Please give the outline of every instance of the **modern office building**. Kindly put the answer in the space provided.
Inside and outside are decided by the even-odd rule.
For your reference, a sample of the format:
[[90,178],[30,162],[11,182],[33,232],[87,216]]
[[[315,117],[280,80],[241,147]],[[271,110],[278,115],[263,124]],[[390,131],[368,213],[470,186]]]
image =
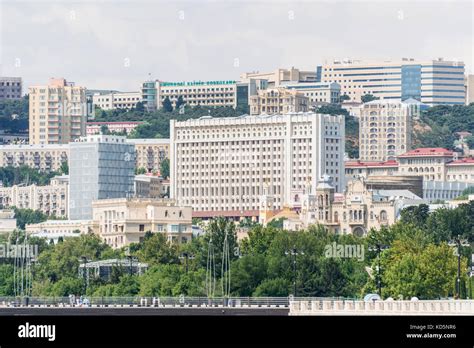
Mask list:
[[304,94],[292,89],[278,88],[270,88],[272,89],[258,90],[257,94],[250,97],[250,115],[257,115],[264,114],[271,115],[286,114],[291,113],[304,112],[308,111],[309,98],[304,95]]
[[153,81],[149,80],[151,81],[146,81],[142,83],[141,88],[141,98],[145,108],[149,111],[154,111],[161,107],[161,104],[158,98],[159,85],[158,84],[159,81]]
[[131,109],[136,107],[138,103],[142,101],[142,92],[113,92],[109,94],[96,94],[92,96],[92,102],[94,107],[97,106],[103,110],[124,109]]
[[21,77],[0,77],[0,100],[17,100],[22,98],[22,81]]
[[102,239],[106,243],[115,248],[119,248],[134,243],[140,242],[148,231],[154,233],[164,233],[170,242],[183,243],[189,242],[192,238],[192,211],[191,207],[177,206],[173,200],[163,200],[132,198],[122,198],[120,199],[109,199],[97,200],[93,202],[93,218],[95,231]]
[[68,176],[58,176],[53,178],[52,177],[50,184],[44,186],[30,185],[26,186],[20,185],[15,185],[11,187],[0,187],[0,208],[16,207],[22,209],[28,209],[37,210],[47,215],[53,215],[57,217],[67,217],[68,209]]
[[229,118],[217,118],[207,117],[179,122],[171,119],[170,128],[170,155],[171,197],[177,200],[178,205],[193,206],[193,216],[200,217],[225,216],[234,217],[257,217],[260,204],[259,198],[263,193],[265,185],[274,197],[274,209],[281,209],[285,204],[297,209],[301,204],[301,196],[308,181],[315,188],[319,177],[326,173],[334,179],[334,186],[337,192],[344,190],[344,117],[309,113],[266,116],[245,116]]
[[81,138],[77,141],[70,144],[69,170],[70,176],[69,205],[69,220],[86,220],[92,218],[92,200],[132,197],[134,188],[135,150],[133,145],[126,142],[126,137],[106,135],[93,135]]
[[419,111],[416,105],[393,100],[375,100],[361,105],[359,124],[359,159],[362,161],[386,161],[393,160],[399,155],[405,153],[411,149],[412,139],[413,117],[417,115]]
[[399,60],[369,62],[353,60],[335,61],[329,64],[317,66],[317,82],[338,82],[341,86],[341,95],[348,95],[352,101],[359,102],[364,94],[371,94],[382,99],[389,99],[404,100],[412,98],[429,105],[448,104],[446,105],[464,104],[466,100],[464,82],[465,67],[463,62],[447,61],[441,58],[434,60],[417,60],[410,58],[404,58]]
[[29,144],[66,144],[77,139],[86,134],[87,108],[87,104],[85,92],[85,87],[75,86],[73,82],[67,82],[64,78],[54,79],[53,77],[47,85],[29,87]]
[[127,139],[126,142],[135,146],[136,156],[136,169],[144,168],[150,173],[155,172],[160,173],[161,162],[165,159],[169,159],[170,145],[170,139],[151,139]]
[[337,83],[304,82],[303,82],[291,82],[282,84],[282,86],[290,90],[295,90],[299,92],[308,98],[309,105],[314,107],[329,104],[335,104],[340,102],[340,85]]
[[20,145],[4,145],[0,146],[0,167],[13,166],[17,167],[18,166],[26,165],[32,168],[47,172],[60,170],[62,163],[67,162],[69,154],[69,144],[52,144],[44,145],[40,144],[32,145],[22,144]]
[[302,71],[293,67],[290,69],[286,69],[280,68],[275,70],[271,72],[254,72],[244,73],[240,75],[241,82],[249,82],[253,80],[258,82],[265,81],[265,83],[262,89],[280,87],[285,84],[290,83],[297,83],[302,82],[306,83],[313,82],[318,82],[317,77],[316,71]]

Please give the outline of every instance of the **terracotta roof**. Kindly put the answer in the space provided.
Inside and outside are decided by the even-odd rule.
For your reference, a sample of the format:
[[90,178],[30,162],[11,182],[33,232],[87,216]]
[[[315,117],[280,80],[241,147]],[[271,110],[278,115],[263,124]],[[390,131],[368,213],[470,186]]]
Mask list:
[[226,217],[248,217],[259,216],[259,210],[246,210],[242,211],[238,210],[230,210],[228,211],[193,211],[192,216],[192,217],[199,218],[204,218],[221,217],[219,216]]
[[463,159],[452,161],[446,164],[449,165],[474,165],[474,158],[463,158]]
[[445,149],[446,148],[417,148],[419,149],[412,150],[403,154],[398,156],[399,157],[404,157],[423,156],[451,156],[453,155],[453,151]]
[[361,161],[357,160],[359,161],[351,161],[345,162],[345,166],[348,167],[398,167],[398,162],[394,160],[391,160],[383,162],[379,162],[371,161],[373,162],[367,161]]

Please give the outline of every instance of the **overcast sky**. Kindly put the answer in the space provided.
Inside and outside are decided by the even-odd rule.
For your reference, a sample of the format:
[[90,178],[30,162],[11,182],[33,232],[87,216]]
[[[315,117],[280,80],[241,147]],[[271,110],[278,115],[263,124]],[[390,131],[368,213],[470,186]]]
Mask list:
[[473,72],[474,29],[473,2],[469,0],[421,1],[281,1],[277,0],[253,1],[153,1],[149,0],[119,1],[36,1],[0,0],[0,72],[2,76],[21,76],[26,86],[46,83],[50,77],[63,77],[91,89],[114,89],[126,91],[138,90],[141,81],[146,80],[150,73],[152,78],[170,81],[238,79],[242,72],[272,70],[279,67],[294,67],[313,71],[317,65],[336,58],[381,59],[408,57],[427,59],[440,57],[465,61],[468,71]]

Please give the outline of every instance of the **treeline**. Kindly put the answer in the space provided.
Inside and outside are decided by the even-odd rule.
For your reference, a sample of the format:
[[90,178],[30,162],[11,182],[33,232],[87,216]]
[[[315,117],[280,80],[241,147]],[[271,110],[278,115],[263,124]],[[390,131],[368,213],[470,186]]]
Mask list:
[[0,129],[6,133],[14,133],[14,134],[23,132],[28,131],[29,104],[28,99],[28,95],[19,100],[4,100],[0,101]]
[[[430,214],[426,205],[408,208],[403,211],[400,221],[392,226],[370,231],[367,236],[361,238],[351,235],[337,235],[327,232],[322,226],[314,225],[303,231],[286,231],[280,228],[252,225],[247,237],[238,243],[234,223],[221,218],[210,221],[205,235],[193,239],[190,243],[181,245],[168,243],[163,234],[148,232],[142,242],[130,246],[131,255],[150,266],[148,271],[142,275],[130,274],[128,267],[113,267],[110,280],[90,277],[87,289],[84,280],[78,276],[78,268],[84,257],[90,261],[125,257],[125,249],[113,250],[94,235],[85,235],[75,238],[70,238],[56,245],[50,245],[44,240],[40,241],[40,254],[34,268],[33,294],[37,296],[67,296],[71,294],[93,296],[206,296],[206,276],[210,259],[215,266],[215,296],[222,295],[221,280],[231,274],[230,292],[231,296],[287,296],[296,292],[296,296],[337,296],[360,298],[369,293],[377,292],[379,276],[383,297],[433,299],[451,297],[456,293],[457,259],[450,244],[458,237],[472,242],[474,235],[474,201],[454,209],[440,209]],[[472,288],[467,273],[472,247],[464,247],[461,251],[461,298],[472,297]],[[0,295],[12,295],[13,284],[11,263],[4,263],[0,268]],[[230,267],[223,267],[224,241],[227,234]],[[343,254],[347,247],[352,250],[359,250],[358,254]],[[381,249],[379,262],[377,248]],[[380,273],[376,272],[380,261]],[[336,252],[341,247],[342,255]],[[296,257],[296,270],[293,266]]]
[[48,185],[51,179],[55,176],[63,174],[68,174],[68,166],[67,162],[64,162],[61,167],[59,171],[43,172],[31,167],[24,165],[18,167],[10,166],[0,167],[0,181],[4,187],[10,187],[14,185],[24,184],[27,185],[35,184],[41,186]]

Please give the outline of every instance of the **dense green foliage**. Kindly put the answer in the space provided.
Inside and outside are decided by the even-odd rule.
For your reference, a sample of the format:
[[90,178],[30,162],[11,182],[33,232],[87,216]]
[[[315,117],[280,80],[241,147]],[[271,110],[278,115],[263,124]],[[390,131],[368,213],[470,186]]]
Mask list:
[[[222,273],[223,244],[226,234],[230,252],[231,296],[287,296],[294,293],[295,281],[297,296],[339,296],[360,298],[366,294],[376,292],[377,288],[375,273],[379,262],[374,247],[380,245],[387,247],[380,254],[380,271],[383,297],[433,299],[449,297],[454,295],[457,269],[457,259],[448,243],[458,235],[472,242],[474,238],[474,201],[454,209],[440,209],[429,214],[427,206],[411,207],[403,211],[400,221],[392,226],[370,231],[366,238],[352,235],[335,235],[326,231],[322,226],[314,225],[303,231],[287,231],[277,228],[252,224],[247,237],[237,243],[234,223],[222,218],[212,220],[206,227],[207,233],[183,245],[170,243],[163,234],[147,232],[143,241],[130,246],[131,254],[149,265],[148,271],[141,275],[130,275],[128,269],[114,268],[110,280],[91,278],[86,290],[85,281],[78,276],[78,268],[84,257],[89,261],[124,257],[125,250],[113,250],[94,235],[85,235],[75,238],[67,238],[62,242],[52,246],[41,240],[40,255],[34,269],[33,294],[44,296],[66,296],[72,293],[93,296],[206,296],[206,273],[209,251],[212,244],[216,273],[216,296],[220,296]],[[0,266],[0,295],[12,295],[11,264],[5,263]],[[462,251],[461,267],[462,298],[469,296],[470,288],[466,274],[471,248],[465,247]],[[332,246],[360,246],[364,252],[356,257],[327,254],[327,247]],[[296,258],[296,274],[293,267],[294,256],[287,253],[294,248],[299,252]],[[187,261],[182,257],[185,253],[192,256]],[[12,236],[14,241],[22,233]]]
[[170,174],[170,162],[168,158],[166,158],[160,162],[160,173],[162,177],[166,179],[169,178]]
[[456,105],[452,106],[444,105],[435,106],[423,111],[420,118],[423,124],[426,124],[431,130],[424,132],[418,132],[416,135],[417,140],[416,147],[442,147],[450,149],[454,149],[453,144],[456,139],[456,132],[465,131],[474,133],[474,104],[466,106],[464,105]]
[[4,100],[0,101],[0,129],[8,133],[15,133],[24,132],[28,130],[28,118],[29,106],[28,97],[26,96],[20,100]]
[[[4,187],[10,187],[14,185],[23,184],[28,185],[35,184],[39,186],[48,185],[51,178],[57,175],[61,174],[61,172],[42,172],[26,165],[23,165],[19,167],[8,166],[4,167],[0,167],[0,180]],[[65,170],[67,174],[68,172],[67,162],[66,165],[61,166],[61,170]]]
[[33,224],[45,221],[48,219],[48,215],[45,214],[40,211],[36,210],[28,209],[20,209],[15,207],[14,209],[15,217],[17,221],[17,227],[20,229],[24,230],[26,224]]
[[361,97],[361,101],[362,103],[366,103],[371,101],[381,99],[371,94],[366,94],[362,96]]

